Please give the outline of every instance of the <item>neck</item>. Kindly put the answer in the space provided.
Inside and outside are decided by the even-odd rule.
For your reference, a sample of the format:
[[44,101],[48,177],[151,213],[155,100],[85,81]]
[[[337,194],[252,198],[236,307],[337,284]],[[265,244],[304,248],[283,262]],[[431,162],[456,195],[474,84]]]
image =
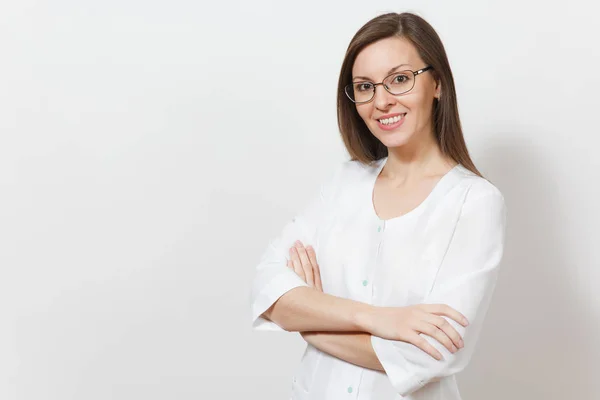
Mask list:
[[406,182],[415,181],[425,177],[435,176],[444,174],[456,164],[455,162],[448,157],[443,155],[433,135],[429,134],[417,141],[393,148],[388,148],[388,158],[384,167],[380,175],[389,180],[397,182]]

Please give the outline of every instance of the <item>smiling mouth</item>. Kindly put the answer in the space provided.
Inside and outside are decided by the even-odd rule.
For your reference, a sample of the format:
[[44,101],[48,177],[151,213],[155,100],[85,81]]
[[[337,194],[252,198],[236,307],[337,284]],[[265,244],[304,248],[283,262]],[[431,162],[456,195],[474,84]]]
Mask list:
[[403,119],[406,114],[407,113],[405,113],[389,118],[381,119],[377,119],[377,121],[381,123],[383,125],[391,125],[396,123]]

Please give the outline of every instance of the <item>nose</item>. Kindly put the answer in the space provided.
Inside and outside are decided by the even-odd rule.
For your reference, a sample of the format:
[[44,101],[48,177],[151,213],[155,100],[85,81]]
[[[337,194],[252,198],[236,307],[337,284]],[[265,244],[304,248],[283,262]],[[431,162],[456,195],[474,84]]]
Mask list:
[[383,86],[383,84],[380,84],[375,87],[375,92],[373,101],[376,108],[384,110],[388,108],[396,101],[396,97],[388,92]]

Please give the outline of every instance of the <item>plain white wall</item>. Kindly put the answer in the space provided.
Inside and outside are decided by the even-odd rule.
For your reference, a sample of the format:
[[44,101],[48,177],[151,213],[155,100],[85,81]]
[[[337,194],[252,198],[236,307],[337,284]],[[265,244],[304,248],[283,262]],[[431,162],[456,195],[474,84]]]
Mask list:
[[257,333],[250,331],[248,297],[253,270],[266,244],[317,188],[319,174],[345,159],[335,119],[335,94],[338,72],[349,39],[364,22],[383,12],[417,11],[435,27],[445,44],[454,73],[466,140],[476,164],[505,194],[509,210],[508,242],[502,274],[476,356],[459,380],[465,400],[536,399],[598,399],[600,300],[594,293],[600,280],[599,143],[597,126],[600,59],[594,38],[600,37],[594,6],[579,0],[563,3],[520,1],[341,1],[333,2],[231,1],[223,2],[106,0],[2,1],[0,15],[0,400],[285,399],[304,344],[298,334]]

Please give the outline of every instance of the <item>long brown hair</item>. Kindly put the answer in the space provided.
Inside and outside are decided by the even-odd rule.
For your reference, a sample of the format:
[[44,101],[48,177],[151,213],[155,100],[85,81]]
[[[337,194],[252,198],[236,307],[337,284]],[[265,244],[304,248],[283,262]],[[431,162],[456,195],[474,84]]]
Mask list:
[[435,80],[441,83],[442,89],[441,100],[435,100],[432,116],[435,136],[441,152],[479,176],[482,176],[471,160],[464,138],[459,117],[454,80],[446,53],[440,38],[431,25],[421,17],[411,13],[388,13],[374,18],[361,27],[350,42],[343,61],[338,82],[337,105],[338,126],[345,146],[352,159],[367,164],[380,159],[388,155],[387,147],[380,142],[370,131],[358,113],[355,104],[347,98],[344,89],[346,85],[352,82],[352,69],[357,56],[366,46],[379,40],[391,37],[400,37],[408,40],[414,45],[425,64],[433,66],[431,72]]

